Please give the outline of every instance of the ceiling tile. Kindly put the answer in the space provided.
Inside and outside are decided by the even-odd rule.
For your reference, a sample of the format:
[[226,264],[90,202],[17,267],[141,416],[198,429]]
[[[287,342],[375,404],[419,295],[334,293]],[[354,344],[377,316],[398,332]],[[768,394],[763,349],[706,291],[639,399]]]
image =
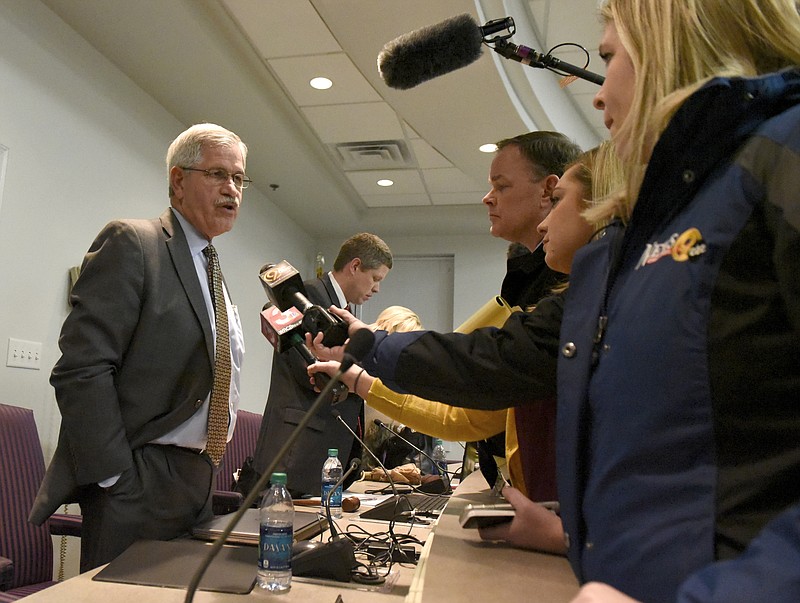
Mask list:
[[363,195],[362,198],[368,207],[408,207],[431,206],[431,201],[427,194],[415,194],[393,195]]
[[404,129],[406,133],[407,139],[414,139],[421,138],[419,134],[404,120],[401,120]]
[[[387,170],[385,171],[370,171],[346,172],[347,176],[359,194],[363,196],[397,195],[406,194],[427,194],[419,172],[415,170]],[[377,181],[386,178],[391,179],[395,184],[390,187],[382,187],[377,185]]]
[[[375,102],[383,100],[380,96],[361,74],[345,53],[281,58],[269,60],[268,64],[284,85],[298,106],[328,105],[358,102]],[[321,76],[329,78],[333,83],[332,87],[326,90],[317,90],[308,85],[312,78]]]
[[[434,205],[476,205],[481,204],[485,192],[462,192],[458,193],[441,193],[431,194],[431,198]],[[488,226],[488,219],[487,221],[487,228]]]
[[381,102],[374,103],[358,103],[338,105],[307,107],[300,109],[324,143],[357,141],[390,140],[403,138],[403,130],[395,112],[387,103]]
[[444,168],[448,168],[453,167],[451,162],[448,160],[423,139],[417,138],[410,141],[411,146],[419,167],[423,169]]
[[483,191],[485,187],[480,183],[476,181],[457,168],[446,168],[444,169],[428,169],[422,170],[423,174],[428,190],[432,193],[461,192],[468,192]]
[[245,31],[262,58],[267,58],[328,53],[341,51],[340,46],[308,0],[222,0],[241,27]]

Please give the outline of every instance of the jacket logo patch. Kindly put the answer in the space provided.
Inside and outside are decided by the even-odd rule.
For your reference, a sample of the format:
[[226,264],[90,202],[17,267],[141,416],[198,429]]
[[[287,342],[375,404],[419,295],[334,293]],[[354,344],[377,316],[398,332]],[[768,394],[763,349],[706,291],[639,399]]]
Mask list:
[[676,233],[663,243],[648,243],[640,259],[635,268],[637,270],[642,267],[652,264],[665,257],[670,257],[677,262],[683,262],[696,259],[706,251],[707,247],[698,228],[691,228],[680,234]]

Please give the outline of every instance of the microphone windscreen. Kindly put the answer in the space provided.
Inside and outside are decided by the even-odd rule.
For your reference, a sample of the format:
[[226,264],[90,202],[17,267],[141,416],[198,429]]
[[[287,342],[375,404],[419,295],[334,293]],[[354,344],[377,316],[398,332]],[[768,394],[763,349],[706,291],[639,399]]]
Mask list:
[[470,15],[466,13],[436,24],[405,34],[386,44],[378,55],[378,64],[379,74],[389,87],[397,89],[409,89],[423,82],[448,73],[472,63],[481,56],[483,36],[478,25]]

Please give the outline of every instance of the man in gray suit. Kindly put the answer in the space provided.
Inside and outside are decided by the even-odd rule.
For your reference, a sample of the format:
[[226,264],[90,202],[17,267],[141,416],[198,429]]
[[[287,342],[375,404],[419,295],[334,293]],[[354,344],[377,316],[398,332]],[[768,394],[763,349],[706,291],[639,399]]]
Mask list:
[[[297,350],[291,349],[282,354],[273,356],[270,389],[254,457],[253,468],[258,475],[251,476],[247,484],[242,484],[243,489],[249,489],[253,483],[265,470],[313,403],[317,395],[309,381],[305,363]],[[392,268],[392,254],[385,242],[374,234],[360,232],[344,242],[334,263],[333,271],[304,283],[309,300],[327,309],[331,306],[346,307],[351,304],[362,304],[379,291],[380,283]],[[324,407],[310,422],[275,470],[287,472],[289,490],[295,497],[309,494],[319,497],[321,488],[321,470],[329,448],[337,448],[344,465],[351,456],[360,456],[360,447],[354,445],[353,438],[331,413],[330,407]],[[348,425],[356,432],[364,400],[351,394],[335,407]]]
[[[50,375],[62,418],[57,448],[31,511],[30,521],[41,525],[63,502],[79,502],[82,510],[81,572],[110,561],[137,539],[172,539],[211,516],[211,497],[217,453],[206,453],[211,384],[219,391],[219,447],[224,447],[226,410],[229,440],[232,434],[239,401],[239,373],[244,351],[242,331],[237,311],[224,287],[209,286],[208,265],[217,263],[211,240],[233,228],[248,179],[244,176],[247,148],[236,134],[210,123],[191,126],[174,140],[167,153],[170,207],[155,220],[120,220],[109,223],[90,246],[71,294],[72,309],[64,323],[59,341],[62,355]],[[220,315],[214,308],[224,301],[228,332],[222,334],[229,342],[216,338]],[[224,353],[214,352],[219,342]]]

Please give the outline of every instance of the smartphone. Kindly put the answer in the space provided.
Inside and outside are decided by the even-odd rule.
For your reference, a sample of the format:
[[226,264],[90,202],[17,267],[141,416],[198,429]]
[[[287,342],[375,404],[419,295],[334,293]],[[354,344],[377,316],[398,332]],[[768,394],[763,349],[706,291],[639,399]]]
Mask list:
[[[515,515],[515,511],[513,507],[510,503],[496,503],[494,504],[468,504],[462,512],[459,520],[462,528],[474,528],[487,527],[504,523],[512,520]],[[539,504],[554,513],[558,514],[560,504],[556,501],[540,502]]]
[[497,503],[495,504],[468,504],[461,513],[459,521],[462,528],[474,528],[487,527],[500,524],[511,521],[514,517],[515,513],[513,506],[508,503]]

